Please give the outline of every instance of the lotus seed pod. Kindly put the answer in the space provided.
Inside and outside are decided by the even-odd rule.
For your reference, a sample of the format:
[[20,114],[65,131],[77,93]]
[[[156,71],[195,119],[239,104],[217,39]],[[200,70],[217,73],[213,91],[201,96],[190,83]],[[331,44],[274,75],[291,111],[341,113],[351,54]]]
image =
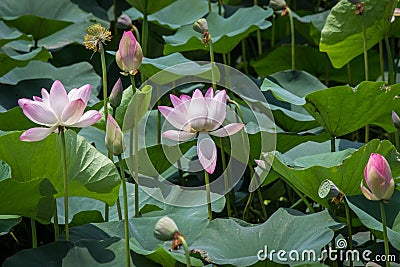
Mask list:
[[208,24],[206,19],[204,18],[202,18],[198,20],[193,24],[193,29],[197,32],[202,34],[207,31],[208,31]]
[[160,219],[157,222],[154,228],[154,233],[153,231],[155,238],[156,238],[162,241],[169,241],[173,239],[174,235],[174,234],[178,232],[178,228],[174,221],[170,218],[167,216],[165,216]]
[[320,186],[318,192],[319,197],[323,199],[326,198],[335,198],[339,196],[341,192],[333,182],[327,179],[320,184]]
[[275,11],[279,11],[283,9],[287,6],[287,3],[283,0],[271,0],[269,5],[270,5],[271,8]]

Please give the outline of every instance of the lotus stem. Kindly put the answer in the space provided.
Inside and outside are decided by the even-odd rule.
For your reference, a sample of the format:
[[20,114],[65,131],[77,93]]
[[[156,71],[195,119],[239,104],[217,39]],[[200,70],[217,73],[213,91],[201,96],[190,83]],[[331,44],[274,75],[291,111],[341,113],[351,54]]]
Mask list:
[[126,180],[124,172],[123,163],[122,165],[123,160],[121,155],[118,156],[118,157],[120,169],[120,173],[123,192],[124,215],[124,223],[125,237],[126,257],[126,266],[129,267],[130,265],[130,255],[129,236],[130,238],[129,229],[129,217],[128,210],[129,212],[128,203],[128,198],[127,191]]
[[55,198],[54,201],[55,205],[54,214],[54,231],[55,241],[58,241],[59,237],[59,228],[58,219],[57,202]]
[[383,45],[382,41],[383,40],[379,41],[379,57],[380,65],[380,69],[382,80],[383,81],[385,81],[384,63],[383,52]]
[[395,144],[397,151],[400,151],[400,138],[399,129],[396,129],[395,134]]
[[241,42],[242,52],[242,58],[244,66],[245,73],[248,75],[249,73],[247,61],[246,46],[245,40],[244,38]]
[[209,176],[207,171],[204,171],[205,178],[206,196],[207,200],[208,212],[209,221],[211,221],[213,219],[212,214],[211,197],[210,188]]
[[65,137],[64,128],[63,126],[59,126],[59,131],[61,136],[62,154],[63,174],[64,203],[65,223],[65,235],[67,242],[69,239],[69,227],[68,223],[69,219],[68,208],[68,184],[67,171],[66,152],[66,148]]
[[331,152],[335,152],[336,149],[335,144],[335,137],[331,137],[331,143],[330,141],[331,147]]
[[260,187],[257,187],[256,192],[257,190],[257,195],[260,203],[262,214],[265,220],[269,217],[268,216],[265,205],[264,206],[264,201]]
[[208,0],[208,12],[210,13],[212,11],[211,4],[211,0]]
[[[350,209],[348,205],[347,201],[344,201],[345,210],[346,214],[346,219],[348,230],[349,239],[348,237],[349,250],[353,250],[352,230],[352,226],[351,219]],[[349,258],[350,266],[351,267],[355,266],[354,265],[352,257]]]
[[31,224],[31,228],[32,242],[32,248],[37,248],[37,237],[36,226],[35,219],[33,218],[30,219]]
[[351,66],[349,61],[346,65],[347,67],[348,80],[348,84],[351,85],[352,83],[352,79]]
[[108,111],[107,104],[108,100],[107,81],[107,74],[105,56],[104,47],[100,41],[100,50],[101,60],[102,72],[103,90],[103,101],[104,117],[106,122],[108,115]]
[[214,92],[215,92],[217,88],[216,83],[214,71],[215,63],[213,47],[213,43],[211,39],[211,35],[210,34],[209,49],[211,65],[211,71],[212,81],[212,85]]
[[293,15],[291,9],[288,7],[286,7],[286,8],[288,12],[290,22],[291,40],[291,66],[292,70],[295,70],[295,35],[294,26]]
[[388,61],[388,70],[389,74],[388,77],[388,81],[389,85],[394,84],[395,80],[394,79],[394,69],[393,62],[392,51],[391,49],[389,40],[387,35],[385,35],[385,44]]
[[275,45],[275,16],[273,13],[272,17],[272,21],[271,34],[271,47],[272,49]]
[[386,267],[390,267],[389,258],[389,245],[387,231],[387,225],[385,211],[384,205],[383,201],[380,201],[380,206],[383,229],[384,245],[385,254],[386,266]]
[[362,17],[362,22],[363,40],[364,60],[365,76],[365,80],[368,81],[369,79],[368,61],[367,46],[367,42],[366,27],[366,23],[365,12],[361,15]]
[[254,191],[249,193],[248,200],[247,200],[245,208],[243,212],[243,220],[246,221],[247,221],[248,217],[248,213],[251,206],[252,201],[254,197]]
[[190,256],[190,254],[187,243],[185,239],[182,235],[179,235],[178,237],[181,242],[185,252],[186,264],[187,267],[191,267]]
[[229,186],[228,175],[226,165],[226,161],[224,149],[224,146],[222,138],[220,138],[220,147],[222,164],[223,170],[224,184],[225,188],[224,192],[226,193],[225,196],[227,207],[227,213],[228,217],[232,217],[231,202],[228,194],[226,194],[230,192],[228,190]]

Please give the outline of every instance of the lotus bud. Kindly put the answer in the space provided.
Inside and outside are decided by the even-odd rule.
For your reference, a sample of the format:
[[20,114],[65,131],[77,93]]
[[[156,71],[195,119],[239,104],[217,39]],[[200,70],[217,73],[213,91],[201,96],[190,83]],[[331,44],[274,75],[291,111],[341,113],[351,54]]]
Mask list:
[[366,183],[368,188],[364,186],[363,181],[361,181],[361,188],[362,192],[367,199],[372,200],[386,200],[390,199],[393,194],[394,190],[394,182],[389,164],[383,156],[379,154],[373,153],[370,157],[368,162],[364,170],[364,174]]
[[118,24],[117,24],[119,28],[124,29],[131,29],[133,24],[131,19],[128,15],[124,13],[125,14],[120,15],[117,20]]
[[398,114],[394,111],[392,111],[392,121],[394,125],[397,129],[400,129],[400,118]]
[[202,18],[198,20],[193,24],[193,29],[197,32],[201,34],[202,34],[207,31],[208,31],[208,24],[206,19],[204,18]]
[[271,0],[269,5],[270,5],[271,8],[275,11],[279,11],[286,8],[287,4],[284,0]]
[[127,75],[135,75],[142,62],[143,58],[143,54],[142,49],[131,31],[125,31],[121,39],[119,44],[119,48],[116,54],[116,60],[117,64],[121,70],[123,70],[122,74]]
[[121,129],[118,124],[115,120],[111,115],[108,115],[107,120],[106,131],[106,135],[105,140],[106,146],[109,152],[116,156],[117,156],[123,153],[125,149],[125,147],[123,144],[123,135]]
[[123,92],[123,88],[122,83],[120,78],[119,77],[113,88],[110,95],[109,100],[110,105],[114,108],[114,109],[118,107],[121,103]]
[[154,228],[154,233],[153,231],[155,238],[156,238],[162,241],[170,241],[174,239],[176,234],[179,233],[178,228],[174,221],[170,218],[167,216],[165,216],[158,220]]

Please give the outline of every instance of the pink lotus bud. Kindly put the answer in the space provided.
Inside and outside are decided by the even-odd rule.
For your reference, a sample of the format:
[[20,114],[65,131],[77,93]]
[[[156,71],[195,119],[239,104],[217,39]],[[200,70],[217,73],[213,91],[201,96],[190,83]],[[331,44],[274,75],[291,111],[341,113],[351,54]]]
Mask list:
[[392,177],[390,166],[386,160],[383,156],[379,154],[373,153],[370,157],[364,171],[365,180],[367,184],[368,188],[363,185],[363,181],[361,181],[361,189],[364,196],[370,200],[388,200],[392,195],[394,191],[394,181]]
[[142,62],[143,58],[142,48],[136,39],[131,31],[125,31],[121,39],[119,44],[119,48],[116,54],[116,62],[120,69],[122,69],[125,75],[135,75]]
[[114,109],[118,107],[121,103],[123,92],[123,88],[122,83],[120,77],[115,84],[112,90],[109,98],[109,102],[110,104]]
[[394,111],[392,111],[392,121],[395,127],[398,129],[400,128],[400,118],[398,114]]
[[106,146],[109,152],[117,156],[123,153],[125,149],[125,147],[123,144],[123,137],[121,129],[118,124],[111,115],[108,115],[106,129],[106,135],[105,140]]

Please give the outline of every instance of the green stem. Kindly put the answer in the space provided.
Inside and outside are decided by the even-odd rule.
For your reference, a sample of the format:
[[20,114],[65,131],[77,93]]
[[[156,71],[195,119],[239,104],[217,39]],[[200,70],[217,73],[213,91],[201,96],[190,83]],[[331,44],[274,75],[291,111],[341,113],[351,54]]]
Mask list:
[[369,79],[368,61],[367,47],[367,43],[366,26],[366,15],[365,11],[361,16],[362,16],[362,22],[363,40],[364,60],[365,76],[365,80],[368,81]]
[[243,220],[246,221],[247,221],[248,217],[249,210],[251,206],[252,201],[254,197],[254,191],[252,192],[250,192],[245,208],[243,212]]
[[257,187],[257,195],[260,203],[262,214],[265,220],[268,218],[268,217],[265,205],[264,206],[264,201],[260,187],[261,186]]
[[389,85],[394,84],[394,69],[393,62],[392,51],[391,49],[389,40],[387,35],[385,35],[385,45],[387,54],[388,62],[388,73],[389,73],[388,77],[388,81]]
[[400,151],[400,136],[399,131],[400,130],[396,129],[395,134],[395,144],[397,151]]
[[104,115],[105,121],[107,121],[108,113],[107,102],[108,102],[107,83],[107,72],[105,58],[104,46],[100,43],[101,47],[100,51],[101,59],[102,72],[103,90],[103,101]]
[[230,200],[229,196],[227,193],[229,192],[228,190],[229,186],[228,175],[226,165],[226,161],[224,149],[224,146],[222,138],[220,138],[220,145],[221,157],[223,170],[224,184],[225,188],[224,192],[227,194],[225,196],[227,207],[227,213],[228,217],[232,217],[231,203]]
[[210,34],[209,49],[211,65],[211,69],[212,83],[213,90],[216,91],[217,87],[216,86],[215,74],[214,73],[215,63],[213,47],[213,43],[211,39],[211,35]]
[[380,69],[382,80],[383,81],[385,81],[384,63],[383,52],[383,45],[382,41],[383,40],[379,41],[379,57],[380,65]]
[[383,201],[380,201],[380,206],[382,221],[383,228],[384,246],[386,262],[386,267],[390,267],[389,260],[388,261],[389,253],[389,245],[387,233],[387,227],[385,211],[384,205]]
[[208,0],[208,12],[210,13],[212,11],[211,6],[211,0]]
[[222,13],[222,4],[223,6],[222,0],[218,0],[218,13],[221,17]]
[[294,26],[293,15],[291,10],[289,7],[285,7],[287,8],[290,21],[291,40],[291,51],[292,63],[291,61],[292,66],[292,70],[295,70],[295,35]]
[[139,176],[138,178],[139,164],[138,150],[139,152],[138,145],[138,125],[135,125],[134,132],[134,140],[135,144],[134,149],[135,149],[134,160],[135,180],[135,185],[134,189],[135,193],[135,216],[136,218],[139,217],[139,197],[138,182]]
[[348,80],[348,84],[351,85],[352,83],[352,79],[351,66],[349,61],[346,65],[347,67]]
[[331,143],[330,141],[331,147],[331,152],[335,152],[336,149],[335,144],[335,137],[331,137]]
[[[351,218],[350,209],[346,200],[344,203],[346,215],[347,227],[348,227],[349,243],[348,241],[349,246],[349,250],[353,250],[352,230]],[[350,262],[350,267],[352,267],[354,266],[352,257],[351,256],[349,260]]]
[[275,45],[275,16],[273,13],[272,17],[272,21],[271,36],[271,47],[272,49]]
[[242,52],[242,58],[244,66],[245,73],[248,75],[249,73],[247,61],[246,46],[245,40],[244,38],[241,42]]
[[58,241],[59,237],[59,229],[58,218],[57,203],[55,198],[54,201],[55,205],[54,214],[54,231],[55,241]]
[[[146,57],[147,55],[147,51],[148,33],[148,18],[147,14],[144,14],[143,18],[142,29],[142,48],[143,56]],[[146,4],[147,6],[147,2],[146,0]]]
[[123,191],[124,215],[124,223],[125,237],[126,257],[126,266],[129,267],[130,265],[130,255],[129,236],[130,238],[129,229],[129,217],[128,210],[129,212],[128,203],[128,196],[127,191],[126,180],[125,176],[122,161],[123,163],[122,156],[118,155],[120,169],[120,173],[122,186]]
[[365,128],[365,143],[368,143],[369,139],[369,127],[370,129],[369,125],[366,125]]
[[105,203],[104,211],[105,213],[105,220],[104,218],[105,222],[107,222],[109,221],[109,205]]
[[209,221],[211,221],[213,219],[212,215],[211,198],[210,187],[209,176],[207,171],[204,171],[205,178],[206,196],[207,200],[208,212]]
[[292,189],[302,200],[306,205],[310,211],[310,213],[315,213],[315,211],[312,206],[311,204],[303,194],[297,189],[287,181],[285,179],[285,181]]
[[184,237],[180,235],[178,237],[179,239],[182,243],[183,248],[184,248],[186,260],[186,265],[187,267],[191,267],[190,256],[190,254],[187,243]]
[[[258,28],[257,30],[257,39],[258,51],[258,55],[261,55],[262,53],[262,45],[261,36],[261,32]],[[258,6],[258,0],[253,0],[253,4],[254,6]]]
[[118,30],[117,23],[118,18],[117,15],[117,0],[113,0],[113,8],[114,24],[114,34],[116,34]]
[[32,241],[32,248],[37,248],[37,239],[36,226],[35,219],[33,218],[30,219],[31,223],[31,227]]
[[69,228],[68,223],[69,225],[68,219],[69,221],[68,206],[68,185],[67,172],[66,151],[65,135],[63,126],[59,126],[59,131],[61,136],[62,148],[62,154],[63,174],[63,178],[64,198],[64,204],[65,224],[65,235],[67,242],[69,239]]

